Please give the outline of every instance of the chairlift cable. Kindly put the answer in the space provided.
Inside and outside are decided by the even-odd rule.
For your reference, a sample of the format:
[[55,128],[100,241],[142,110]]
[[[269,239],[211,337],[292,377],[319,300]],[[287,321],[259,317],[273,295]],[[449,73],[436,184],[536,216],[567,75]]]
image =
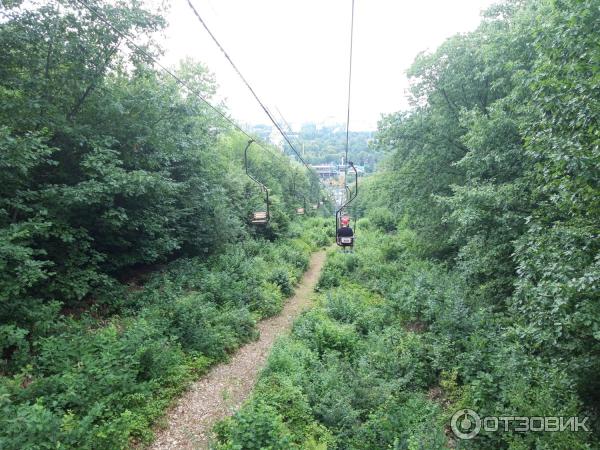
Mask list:
[[114,32],[127,41],[140,53],[155,64],[162,70],[178,82],[181,86],[185,87],[188,91],[196,96],[220,116],[249,138],[253,139],[249,134],[233,121],[223,112],[214,106],[196,90],[190,86],[178,76],[169,69],[156,60],[156,58],[134,42],[129,35],[115,27],[111,22],[96,9],[88,4],[83,0],[74,0],[92,13],[102,22],[113,30]]
[[354,19],[354,10],[355,2],[356,1],[352,0],[351,15],[350,38],[349,66],[348,79],[348,88],[347,109],[346,132],[345,152],[344,165],[344,185],[347,185],[348,159],[349,141],[349,126],[351,106],[351,87],[352,73],[353,41]]
[[270,152],[263,142],[257,142],[257,138],[252,136],[225,113],[210,103],[199,91],[192,87],[172,71],[162,64],[153,56],[144,49],[134,42],[132,38],[126,33],[120,30],[116,27],[100,12],[95,7],[91,6],[84,0],[73,0],[82,6],[98,18],[102,22],[119,36],[127,41],[135,50],[157,66],[164,72],[173,78],[177,83],[183,87],[190,93],[199,99],[211,109],[249,139],[253,140],[255,144],[264,150]]
[[[286,119],[280,110],[276,105],[275,108],[280,118],[283,122],[287,128],[288,132],[293,135],[293,130],[290,124]],[[295,135],[295,139],[296,143],[300,145],[304,148],[304,142],[300,136],[299,135]],[[319,184],[320,184],[325,188],[326,188],[325,184],[319,179],[318,180]],[[318,198],[317,199],[317,206],[318,208],[318,203],[320,199]],[[319,192],[317,192],[317,197],[320,197],[319,196]]]
[[[257,145],[268,153],[271,153],[270,149],[258,142],[256,137],[251,136],[250,134],[218,108],[212,105],[199,91],[192,87],[172,71],[158,61],[154,56],[134,42],[132,37],[112,24],[109,19],[94,7],[90,5],[84,0],[74,0],[79,4],[90,12],[109,28],[119,36],[125,40],[140,54],[153,63],[165,73],[170,76],[180,85],[190,93],[195,96],[205,104],[220,117],[230,124],[236,129]],[[310,168],[302,158],[300,158],[306,167],[310,170]],[[319,179],[319,183],[326,189],[326,187]],[[282,133],[282,134],[287,141],[287,137]],[[296,150],[291,146],[294,151]]]
[[[354,18],[354,11],[355,1],[352,0],[351,7],[350,42],[349,62],[348,83],[347,121],[346,122],[346,139],[344,165],[344,187],[346,191],[346,199],[336,212],[336,244],[343,247],[344,249],[348,246],[352,247],[354,242],[354,236],[340,236],[339,232],[339,223],[341,220],[341,215],[344,210],[358,195],[358,173],[354,164],[348,161],[349,139],[349,126],[351,106],[351,90],[352,68],[353,44]],[[348,167],[352,167],[355,175],[355,190],[353,195],[347,183]]]
[[223,47],[216,38],[191,2],[191,0],[187,0],[187,2],[196,17],[221,51],[254,97],[273,124],[297,156],[300,161],[305,165],[308,170],[311,170],[310,166],[307,164],[299,153],[295,148],[286,134],[260,99],[252,87],[246,79]]

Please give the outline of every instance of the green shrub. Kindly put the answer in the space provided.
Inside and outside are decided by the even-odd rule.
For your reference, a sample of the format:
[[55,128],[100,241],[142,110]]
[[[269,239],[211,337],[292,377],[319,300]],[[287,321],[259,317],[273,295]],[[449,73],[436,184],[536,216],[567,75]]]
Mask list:
[[293,288],[293,284],[290,278],[288,271],[283,268],[276,268],[269,276],[267,280],[275,285],[280,289],[282,294],[287,297],[291,295],[294,291]]
[[[352,256],[330,251],[320,282],[321,290],[316,307],[300,316],[294,323],[292,335],[275,345],[253,395],[252,404],[264,403],[274,407],[286,428],[280,433],[306,448],[376,448],[443,449],[449,444],[445,431],[453,412],[461,408],[473,408],[481,415],[551,415],[550,410],[565,415],[582,415],[582,404],[571,387],[574,383],[561,368],[523,354],[516,329],[511,329],[509,320],[466,295],[465,282],[456,271],[436,262],[423,260],[402,251],[402,237],[364,230],[361,242]],[[467,443],[469,448],[586,448],[590,441],[590,435],[566,433],[556,438],[542,433],[483,433],[476,439]],[[237,423],[234,417],[228,424],[235,429]]]
[[[263,318],[272,316],[281,311],[284,300],[284,296],[279,286],[271,282],[264,282],[261,287],[256,289],[253,294],[253,296],[248,305],[251,310],[257,313],[259,317]],[[291,294],[294,290],[290,288]]]
[[342,324],[331,319],[327,315],[320,311],[311,310],[305,313],[294,323],[293,330],[294,336],[305,342],[307,346],[321,355],[329,351],[335,351],[347,356],[354,355],[354,350],[358,342],[358,336],[354,326],[350,324]]
[[358,230],[372,231],[373,224],[372,224],[371,220],[367,217],[361,217],[361,218],[357,220],[355,227]]
[[278,340],[273,347],[269,356],[268,362],[262,373],[264,377],[268,377],[272,374],[277,375],[283,375],[292,381],[296,385],[301,385],[310,381],[307,377],[309,376],[310,368],[315,366],[318,362],[318,355],[304,344],[296,339],[292,339],[287,336]]
[[[307,265],[310,250],[311,228],[307,228],[295,239],[275,242],[251,241],[225,247],[222,253],[208,258],[182,258],[149,275],[143,287],[136,289],[113,289],[114,295],[121,295],[122,315],[109,320],[98,319],[95,315],[85,314],[60,317],[60,303],[37,304],[33,310],[24,309],[24,323],[35,324],[32,332],[11,325],[0,327],[3,354],[8,356],[0,370],[15,373],[14,377],[0,376],[0,448],[57,448],[127,448],[131,442],[149,442],[152,438],[151,425],[167,408],[170,400],[181,392],[192,378],[200,375],[214,362],[224,359],[242,344],[257,337],[256,319],[276,314],[282,307],[284,296],[292,293],[293,283]],[[303,426],[316,442],[327,434],[307,421]],[[265,427],[278,425],[278,419],[265,414]],[[314,221],[319,228],[321,221]]]
[[325,265],[322,270],[317,287],[321,290],[337,286],[339,286],[346,274],[346,266],[344,256],[346,256],[335,252],[329,254]]
[[295,384],[292,379],[278,372],[272,372],[271,376],[263,376],[255,389],[255,393],[256,397],[266,404],[272,407],[280,414],[285,425],[293,437],[299,437],[303,440],[306,435],[310,433],[313,422],[312,412],[306,396],[303,392],[301,387]]
[[390,232],[396,230],[396,220],[394,216],[391,211],[387,208],[381,207],[377,207],[372,209],[368,213],[368,218],[369,222],[379,229],[384,232]]
[[2,359],[0,359],[0,374],[14,372],[28,362],[29,356],[29,344],[26,339],[29,332],[12,325],[0,325],[0,354]]
[[221,360],[241,344],[256,337],[255,323],[247,309],[218,308],[213,304],[202,300],[202,296],[190,295],[181,299],[174,305],[170,316],[170,332],[177,337],[183,348],[189,352],[198,352],[216,360]]
[[399,393],[390,398],[376,409],[358,431],[353,441],[353,448],[366,450],[376,448],[403,448],[413,450],[428,449],[435,450],[447,449],[447,438],[439,426],[438,418],[441,413],[441,407],[428,399],[423,393]]
[[217,450],[259,450],[263,449],[282,450],[297,448],[292,442],[291,435],[280,416],[274,408],[261,402],[251,403],[234,415],[232,419],[223,422],[216,428],[218,440]]

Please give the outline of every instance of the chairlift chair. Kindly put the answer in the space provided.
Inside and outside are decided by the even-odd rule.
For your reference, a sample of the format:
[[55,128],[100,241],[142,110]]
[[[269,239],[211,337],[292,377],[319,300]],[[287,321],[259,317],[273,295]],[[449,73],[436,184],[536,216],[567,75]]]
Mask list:
[[245,168],[247,176],[257,184],[265,194],[265,198],[266,210],[262,211],[254,211],[250,219],[250,222],[255,225],[265,225],[269,222],[270,218],[270,211],[269,190],[266,186],[251,175],[248,170],[248,161],[247,152],[250,146],[255,140],[250,139],[247,144],[244,151],[244,158]]
[[354,241],[354,237],[338,237],[337,244],[338,246],[345,247],[353,247]]
[[[296,208],[296,214],[299,215],[305,215],[306,209],[306,198],[302,195],[301,194],[303,201],[303,207],[300,207]],[[295,191],[295,186],[294,189]]]
[[251,223],[257,225],[261,224],[265,224],[269,221],[268,213],[267,211],[258,211],[252,213]]
[[340,225],[341,218],[344,211],[353,200],[357,197],[358,193],[358,174],[356,169],[350,160],[347,165],[352,168],[355,174],[355,191],[353,196],[350,196],[351,192],[347,185],[346,188],[348,193],[348,197],[345,203],[341,205],[339,209],[336,212],[336,244],[344,248],[353,247],[354,241],[354,236],[340,236],[338,232]]

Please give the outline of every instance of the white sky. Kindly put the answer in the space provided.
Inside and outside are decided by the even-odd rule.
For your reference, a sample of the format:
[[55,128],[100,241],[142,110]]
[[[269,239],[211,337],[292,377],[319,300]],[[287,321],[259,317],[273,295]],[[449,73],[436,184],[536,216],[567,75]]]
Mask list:
[[[346,110],[351,0],[192,0],[195,7],[267,107],[275,113],[277,107],[294,128],[304,122],[346,122]],[[381,114],[406,108],[405,92],[408,85],[405,73],[420,50],[433,50],[447,38],[459,32],[471,31],[479,24],[481,11],[492,4],[493,0],[355,0],[353,74],[350,127],[353,131],[374,129]],[[204,62],[216,75],[219,86],[219,99],[224,98],[232,114],[239,122],[252,124],[269,123],[268,119],[237,75],[197,20],[185,0],[171,0],[172,6],[168,18],[169,24],[163,45],[167,51],[161,62],[173,65],[186,56]]]

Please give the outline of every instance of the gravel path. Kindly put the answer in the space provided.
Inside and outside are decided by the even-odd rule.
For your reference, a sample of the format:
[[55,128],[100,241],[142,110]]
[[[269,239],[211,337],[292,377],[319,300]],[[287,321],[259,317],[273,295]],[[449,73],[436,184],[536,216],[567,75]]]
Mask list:
[[232,414],[248,397],[257,379],[260,370],[264,365],[276,338],[289,330],[295,317],[310,304],[310,298],[319,277],[320,272],[325,261],[325,251],[320,251],[312,255],[308,269],[297,288],[295,294],[286,302],[280,315],[266,319],[258,324],[260,335],[259,340],[245,345],[234,354],[229,362],[215,366],[208,374],[193,384],[177,403],[167,414],[167,427],[163,430],[157,431],[157,439],[150,448],[154,450],[189,449],[208,449],[211,428],[219,420]]

